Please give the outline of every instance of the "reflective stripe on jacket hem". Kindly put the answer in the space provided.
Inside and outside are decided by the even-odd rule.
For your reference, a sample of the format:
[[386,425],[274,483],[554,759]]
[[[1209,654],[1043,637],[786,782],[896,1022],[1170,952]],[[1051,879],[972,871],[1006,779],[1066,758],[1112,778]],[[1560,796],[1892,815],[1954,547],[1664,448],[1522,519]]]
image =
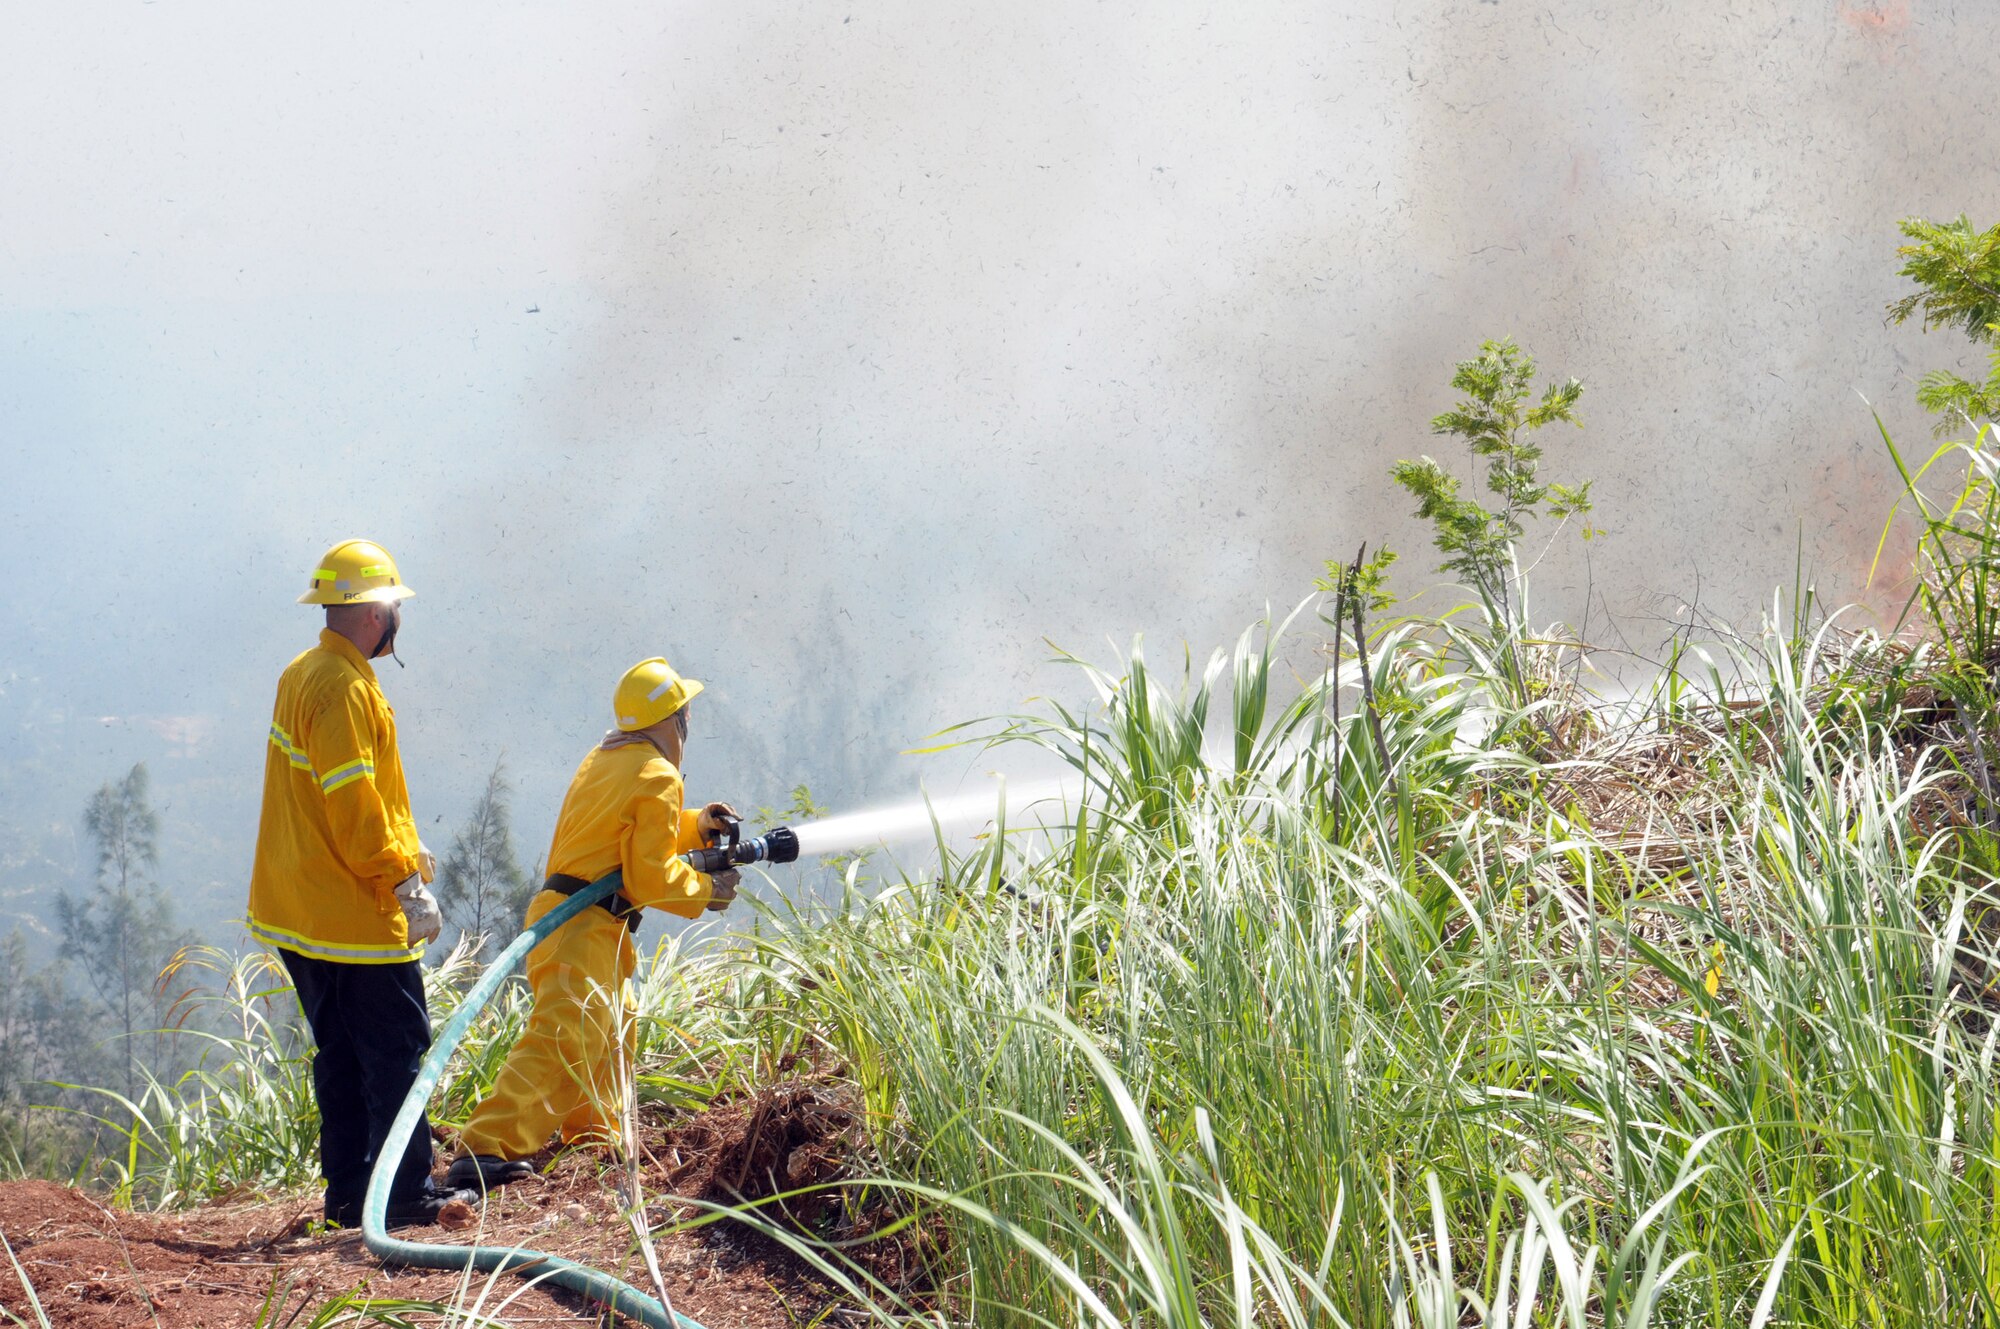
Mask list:
[[419,961],[423,958],[422,949],[404,946],[333,942],[309,938],[297,933],[267,925],[252,919],[248,921],[249,931],[267,944],[314,958],[352,964],[386,964]]

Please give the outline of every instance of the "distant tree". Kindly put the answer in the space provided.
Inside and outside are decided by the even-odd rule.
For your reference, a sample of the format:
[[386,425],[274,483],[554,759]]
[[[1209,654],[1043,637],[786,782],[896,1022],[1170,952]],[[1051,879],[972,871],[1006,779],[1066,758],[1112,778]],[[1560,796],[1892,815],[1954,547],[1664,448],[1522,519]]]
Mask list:
[[35,1077],[33,1068],[37,1049],[36,1033],[31,1016],[31,996],[27,988],[32,976],[26,941],[17,926],[0,944],[0,1102],[10,1103],[18,1098],[23,1087]]
[[31,1087],[51,1073],[46,1059],[50,1049],[41,1024],[34,986],[39,976],[31,962],[26,939],[17,927],[0,944],[0,1110],[6,1117],[0,1136],[9,1152],[18,1155],[26,1135]]
[[1924,408],[1941,416],[1935,430],[1940,436],[1961,428],[1979,429],[1981,422],[2000,418],[2000,225],[1979,232],[1963,214],[1948,223],[1908,217],[1899,224],[1903,235],[1913,243],[1901,246],[1897,253],[1906,261],[1899,274],[1916,282],[1918,289],[1889,305],[1889,319],[1898,324],[1917,314],[1925,331],[1935,327],[1958,327],[1977,344],[1990,349],[1988,377],[1980,384],[1948,371],[1931,371],[1920,380],[1917,396]]
[[[1431,433],[1461,439],[1469,449],[1475,474],[1482,468],[1487,501],[1463,491],[1460,478],[1429,456],[1394,463],[1391,477],[1419,502],[1416,515],[1432,524],[1434,546],[1445,556],[1441,566],[1478,597],[1497,645],[1509,690],[1524,704],[1534,698],[1519,644],[1529,630],[1525,621],[1524,578],[1515,547],[1525,533],[1524,520],[1545,517],[1563,523],[1591,512],[1590,481],[1572,485],[1545,481],[1539,472],[1543,455],[1538,432],[1557,422],[1581,428],[1575,409],[1584,389],[1574,377],[1550,382],[1535,396],[1536,361],[1510,338],[1482,342],[1477,357],[1458,363],[1450,386],[1463,395],[1455,408],[1432,418]],[[1345,571],[1329,566],[1330,581],[1351,609],[1379,600],[1384,562],[1380,555],[1373,563],[1358,563]],[[1591,539],[1598,532],[1584,524],[1583,538]]]
[[68,1171],[60,1154],[75,1133],[67,1128],[74,1119],[36,1115],[37,1108],[82,1101],[57,1081],[90,1084],[117,1070],[104,1060],[100,1021],[70,994],[62,960],[36,965],[29,939],[17,927],[0,941],[0,1167],[34,1176]]
[[438,873],[436,893],[447,921],[458,927],[462,936],[477,939],[480,957],[496,954],[521,933],[525,908],[540,884],[521,867],[513,848],[509,799],[512,789],[504,774],[504,757],[492,768],[485,788],[466,823],[458,830]]
[[1581,427],[1574,409],[1584,390],[1576,378],[1549,383],[1537,401],[1532,394],[1536,362],[1510,338],[1483,342],[1478,357],[1457,364],[1451,387],[1465,395],[1455,408],[1431,420],[1432,434],[1461,438],[1472,453],[1475,467],[1485,464],[1484,488],[1498,499],[1494,508],[1461,493],[1460,480],[1430,457],[1396,462],[1391,476],[1419,501],[1418,516],[1432,523],[1436,547],[1446,556],[1440,570],[1452,572],[1480,597],[1491,615],[1503,622],[1512,621],[1516,586],[1515,543],[1524,533],[1522,518],[1545,515],[1558,520],[1590,512],[1589,480],[1575,486],[1542,482],[1538,472],[1543,450],[1533,435],[1557,421]]
[[172,905],[157,885],[159,819],[149,803],[146,767],[140,762],[122,780],[101,786],[85,809],[85,831],[95,850],[94,888],[76,895],[64,893],[57,900],[62,957],[76,963],[119,1037],[127,1097],[136,1096],[139,1076],[139,1036],[148,1030],[153,1034],[154,1065],[161,1059],[158,980],[174,956],[192,938],[176,928]]

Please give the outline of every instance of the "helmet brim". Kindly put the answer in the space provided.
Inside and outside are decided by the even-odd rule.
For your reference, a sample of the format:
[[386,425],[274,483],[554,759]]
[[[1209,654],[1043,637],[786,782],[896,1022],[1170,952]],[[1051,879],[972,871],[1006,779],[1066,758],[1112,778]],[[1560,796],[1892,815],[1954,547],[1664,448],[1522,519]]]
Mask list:
[[330,605],[376,603],[394,603],[414,597],[416,593],[406,585],[398,585],[372,588],[357,592],[344,592],[329,588],[324,589],[314,588],[298,598],[297,603],[303,605]]

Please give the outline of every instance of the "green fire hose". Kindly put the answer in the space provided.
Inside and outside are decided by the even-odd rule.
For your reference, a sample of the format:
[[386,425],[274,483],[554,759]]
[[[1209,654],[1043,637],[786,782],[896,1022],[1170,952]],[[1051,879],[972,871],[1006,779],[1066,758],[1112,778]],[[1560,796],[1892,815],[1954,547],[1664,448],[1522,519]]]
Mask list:
[[396,1143],[409,1139],[449,1058],[515,964],[526,952],[577,914],[606,898],[622,884],[622,873],[616,870],[572,895],[526,929],[484,972],[432,1045],[378,1155],[364,1199],[362,1229],[365,1248],[388,1263],[419,1267],[493,1272],[504,1270],[567,1288],[599,1302],[654,1329],[704,1329],[696,1321],[674,1312],[633,1286],[582,1264],[551,1254],[519,1248],[503,1249],[402,1240],[387,1234],[385,1219],[392,1176],[404,1151]]

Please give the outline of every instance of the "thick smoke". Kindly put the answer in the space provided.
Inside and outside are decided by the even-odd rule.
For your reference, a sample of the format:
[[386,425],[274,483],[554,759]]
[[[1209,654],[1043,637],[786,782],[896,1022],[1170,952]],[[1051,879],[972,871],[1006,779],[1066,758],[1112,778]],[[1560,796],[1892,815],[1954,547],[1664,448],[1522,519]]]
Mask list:
[[[1554,549],[1538,573],[1539,613],[1646,643],[1696,590],[1710,613],[1753,624],[1773,585],[1790,582],[1799,541],[1825,595],[1888,602],[1862,585],[1881,522],[1895,494],[1864,396],[1917,441],[1929,423],[1908,403],[1915,373],[1971,358],[1959,339],[1888,328],[1897,219],[1912,213],[2000,218],[1985,53],[2000,49],[2000,11],[1986,5],[1757,3],[1727,10],[1574,4],[633,6],[618,18],[485,33],[439,20],[405,51],[372,35],[231,31],[243,69],[295,68],[273,52],[334,51],[239,105],[209,106],[183,138],[203,170],[175,178],[172,151],[144,154],[147,172],[114,224],[87,211],[7,249],[39,293],[3,316],[12,362],[0,413],[17,486],[4,500],[16,578],[0,601],[26,627],[1,679],[13,856],[43,852],[91,788],[147,756],[163,797],[176,800],[178,853],[221,914],[240,905],[269,687],[285,657],[311,639],[288,601],[301,570],[332,539],[366,533],[393,547],[422,591],[408,627],[408,674],[389,669],[425,822],[442,838],[504,751],[519,788],[523,848],[532,856],[572,765],[606,720],[616,672],[662,651],[709,682],[689,765],[697,793],[782,804],[792,785],[843,806],[951,782],[966,760],[922,763],[895,754],[953,720],[1019,707],[1033,691],[1082,695],[1043,640],[1098,656],[1143,631],[1160,660],[1227,642],[1269,602],[1282,612],[1307,591],[1323,560],[1386,539],[1404,552],[1404,590],[1430,583],[1433,557],[1385,472],[1395,457],[1439,453],[1424,426],[1480,337],[1513,333],[1554,372],[1585,379],[1587,432],[1554,440],[1549,470],[1596,478],[1604,540]],[[127,63],[156,104],[106,121],[106,144],[138,122],[175,126],[177,98],[208,86],[149,71],[142,52],[76,58],[115,109]],[[216,126],[257,135],[259,171],[235,171]],[[122,156],[94,160],[91,189],[141,179]],[[169,596],[132,574],[195,560]],[[235,201],[227,217],[188,211],[214,189]],[[45,122],[21,156],[65,151]],[[305,126],[251,113],[273,97]]]
[[661,90],[635,176],[607,194],[588,273],[602,313],[544,423],[620,489],[582,499],[606,555],[656,542],[665,580],[651,588],[614,579],[579,594],[608,623],[646,623],[734,680],[741,724],[779,770],[876,793],[894,745],[1048,683],[1040,636],[1091,651],[1141,630],[1206,647],[1308,587],[1321,559],[1385,537],[1407,552],[1404,585],[1426,583],[1431,554],[1384,474],[1393,458],[1440,448],[1423,423],[1448,403],[1443,379],[1482,335],[1517,334],[1552,371],[1585,378],[1587,432],[1552,443],[1552,472],[1597,477],[1604,542],[1564,541],[1543,566],[1541,612],[1578,621],[1592,593],[1643,644],[1648,618],[1700,593],[1709,612],[1751,623],[1803,552],[1829,595],[1873,600],[1863,578],[1894,489],[1862,393],[1905,435],[1921,434],[1904,364],[1959,360],[1962,347],[1883,328],[1899,216],[2000,204],[1982,157],[1991,137],[1948,128],[1991,115],[1958,95],[2000,23],[1984,12],[1775,5],[1701,16],[1586,5],[1280,6],[1219,14],[1207,6],[1012,5],[975,13],[914,4],[851,13],[785,5],[687,11],[647,51]]

